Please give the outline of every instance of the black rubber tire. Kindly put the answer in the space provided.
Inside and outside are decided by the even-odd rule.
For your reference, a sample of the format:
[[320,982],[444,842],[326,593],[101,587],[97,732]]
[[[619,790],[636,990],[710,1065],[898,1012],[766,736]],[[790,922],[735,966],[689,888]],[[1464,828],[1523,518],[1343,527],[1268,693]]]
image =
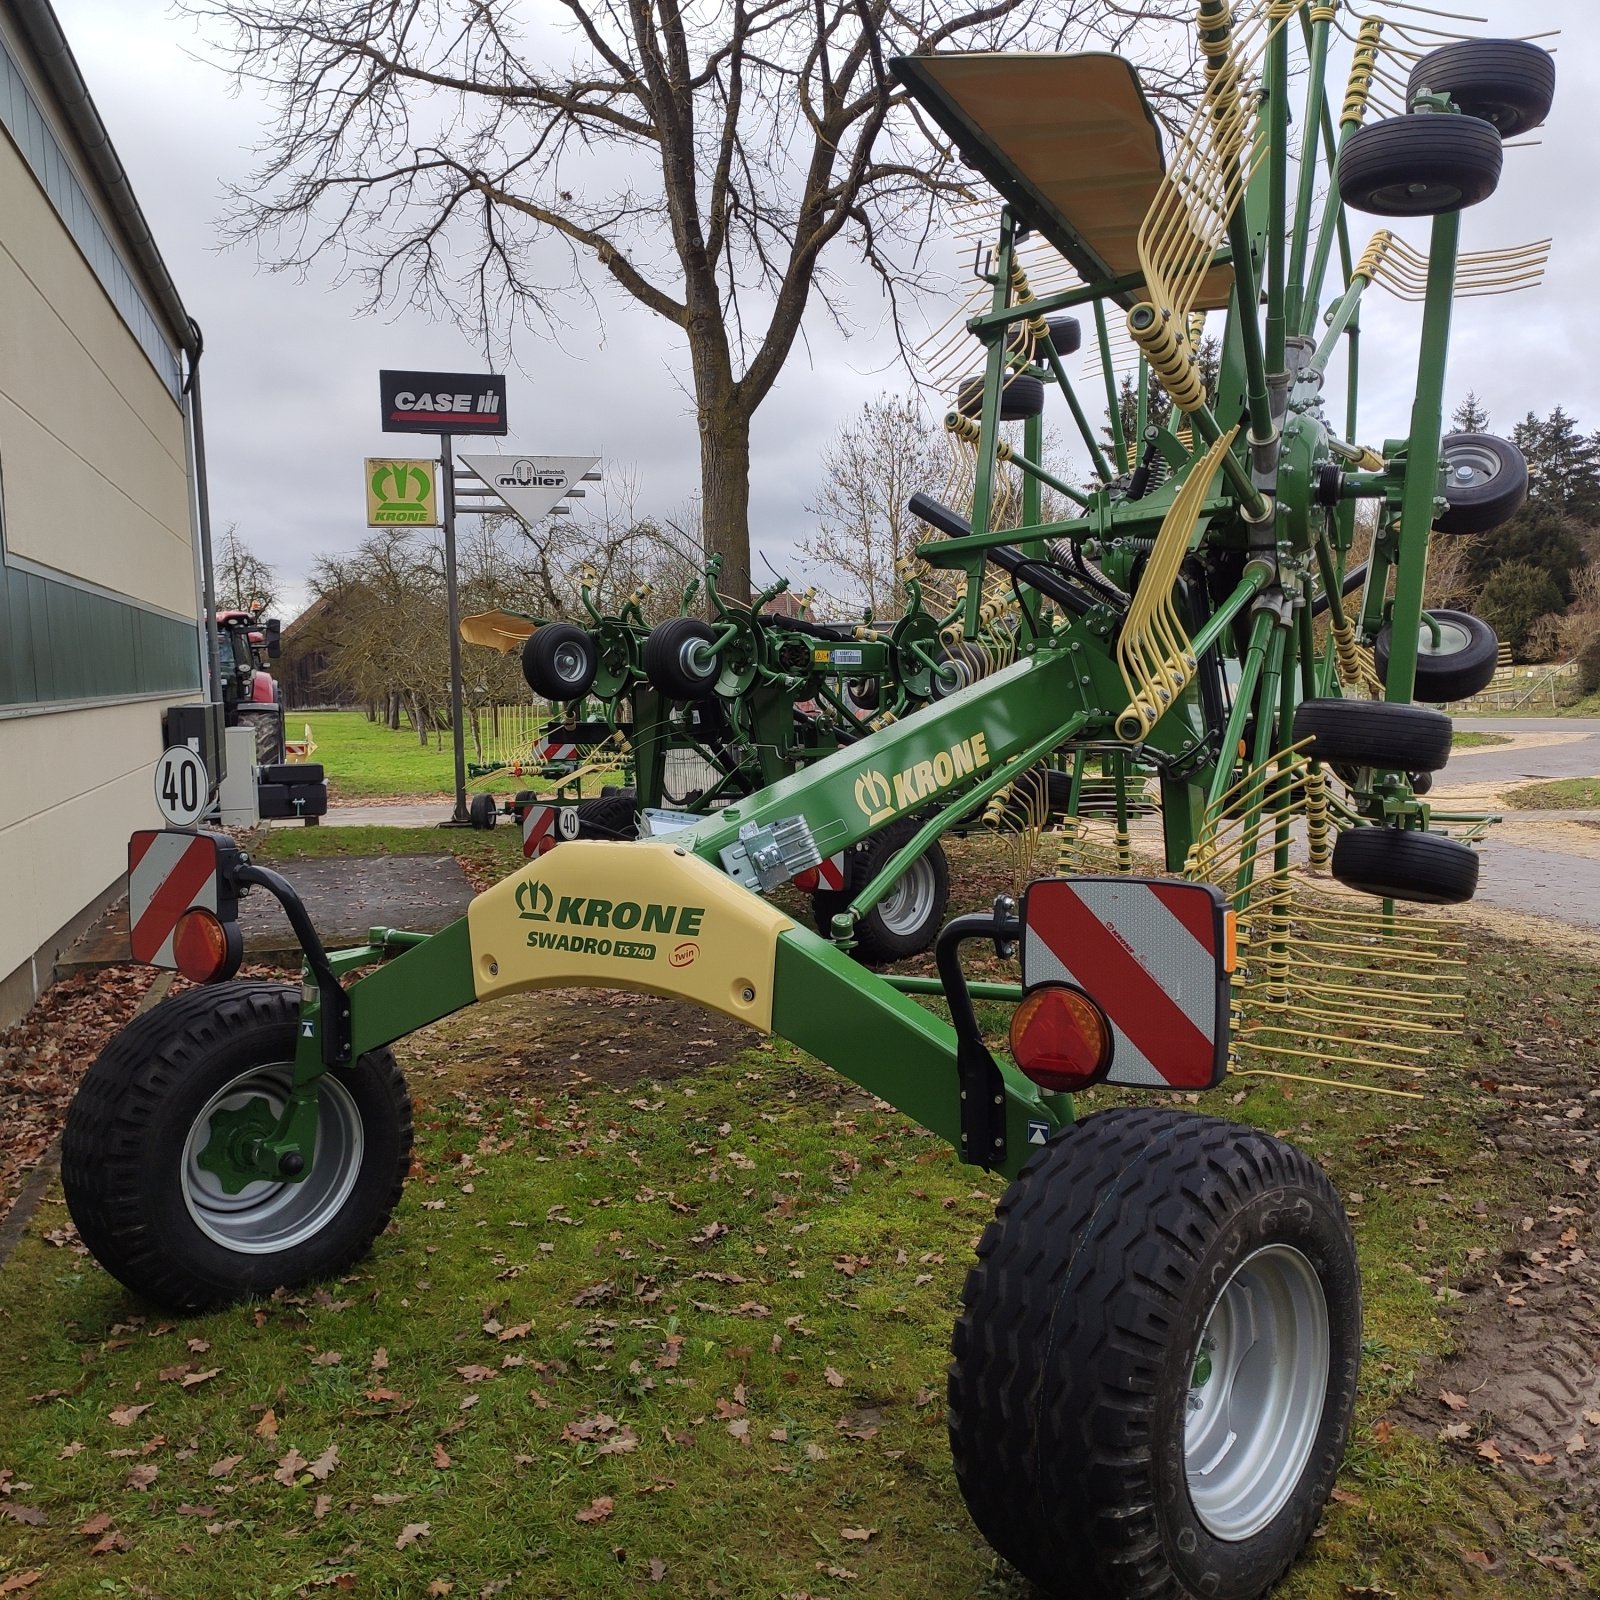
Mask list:
[[[1492,681],[1498,666],[1499,642],[1491,626],[1470,614],[1437,608],[1429,613],[1441,629],[1440,650],[1431,650],[1432,634],[1425,623],[1421,624],[1413,694],[1414,700],[1436,705],[1467,699],[1481,692]],[[1374,643],[1374,663],[1380,680],[1387,683],[1392,628],[1386,625]]]
[[1500,137],[1492,125],[1471,116],[1441,115],[1406,115],[1363,125],[1350,135],[1338,157],[1338,178],[1343,202],[1355,210],[1383,216],[1432,216],[1458,211],[1488,198],[1498,185],[1503,159]]
[[1075,353],[1081,348],[1081,324],[1078,318],[1069,316],[1047,319],[1047,325],[1053,347],[1057,355],[1063,358]]
[[1436,518],[1433,526],[1439,532],[1451,535],[1479,534],[1491,531],[1506,523],[1525,503],[1529,489],[1529,472],[1525,457],[1515,443],[1485,433],[1454,433],[1441,440],[1441,460],[1445,469],[1444,497],[1448,503],[1446,511]]
[[[1042,380],[1024,375],[1014,375],[1005,381],[1001,391],[998,420],[1002,422],[1018,421],[1042,415],[1045,401],[1045,386]],[[980,416],[985,378],[980,374],[964,380],[958,388],[956,405],[963,415],[975,418]]]
[[844,686],[849,701],[860,711],[875,712],[881,704],[881,685],[879,680],[874,678],[848,680]]
[[1296,711],[1293,727],[1294,743],[1310,738],[1314,741],[1308,753],[1320,761],[1407,772],[1440,770],[1448,764],[1453,728],[1450,716],[1431,707],[1379,701],[1332,699],[1315,699],[1302,702]]
[[1463,114],[1492,124],[1502,139],[1511,139],[1541,125],[1550,113],[1557,77],[1552,55],[1532,42],[1508,39],[1474,39],[1441,46],[1421,57],[1408,75],[1407,107],[1422,93],[1447,94]]
[[[930,949],[944,923],[949,899],[949,867],[943,848],[937,840],[906,872],[895,889],[856,924],[853,957],[866,964],[877,965],[904,960]],[[847,909],[853,896],[875,876],[891,855],[907,842],[920,824],[909,819],[893,824],[846,853],[845,887],[843,891],[821,890],[812,895],[814,923],[825,937],[830,936],[833,917]],[[896,914],[904,906],[905,917]]]
[[472,828],[482,830],[491,830],[496,826],[499,816],[498,806],[494,796],[486,793],[473,796],[468,807],[469,818]]
[[650,682],[668,698],[680,701],[701,701],[712,694],[721,668],[714,660],[706,670],[696,669],[686,657],[686,651],[696,641],[709,642],[715,636],[711,627],[699,619],[688,617],[668,618],[655,626],[646,637],[642,655],[644,671]]
[[[1256,1129],[1163,1108],[1111,1109],[1068,1126],[1029,1161],[1001,1199],[965,1283],[948,1374],[948,1421],[957,1481],[983,1537],[1047,1595],[1073,1600],[1254,1600],[1279,1579],[1311,1537],[1350,1438],[1361,1349],[1360,1281],[1353,1238],[1340,1200],[1319,1166],[1300,1151]],[[1325,1304],[1328,1363],[1320,1393],[1309,1374],[1303,1418],[1318,1406],[1307,1457],[1266,1524],[1243,1538],[1218,1538],[1194,1507],[1184,1459],[1185,1428],[1209,1317],[1242,1263],[1267,1249],[1299,1258]]]
[[937,672],[930,674],[930,697],[935,700],[941,700],[960,691],[987,674],[989,663],[988,655],[976,645],[966,641],[958,641],[952,645],[941,646],[939,653],[939,661],[952,663],[958,676],[955,682],[948,682]]
[[1441,834],[1376,826],[1361,826],[1341,832],[1335,842],[1331,862],[1331,876],[1348,887],[1383,898],[1427,904],[1458,904],[1473,898],[1479,877],[1479,856],[1470,846]]
[[267,784],[298,785],[325,782],[324,766],[319,763],[287,763],[264,766],[259,769],[259,782]]
[[1430,792],[1433,786],[1433,773],[1426,773],[1414,772],[1408,774],[1408,780],[1415,796],[1423,796]]
[[637,809],[634,790],[626,789],[617,793],[578,802],[578,839],[624,840],[632,841],[638,838]]
[[[183,1194],[184,1151],[197,1119],[211,1100],[243,1073],[293,1060],[298,1029],[299,987],[294,985],[236,982],[191,990],[138,1016],[111,1040],[88,1071],[71,1104],[63,1138],[62,1180],[69,1211],[81,1237],[99,1263],[135,1293],[172,1310],[197,1311],[335,1276],[366,1254],[399,1200],[410,1160],[413,1114],[403,1078],[386,1048],[327,1074],[360,1122],[360,1166],[338,1206],[314,1235],[280,1250],[249,1251],[229,1246],[201,1229]],[[294,1187],[264,1182],[243,1191],[239,1200],[261,1190],[259,1206]],[[315,1160],[303,1184],[317,1180]]]
[[558,704],[570,703],[584,696],[593,685],[599,664],[598,646],[589,631],[573,623],[557,622],[538,626],[524,643],[520,659],[525,680],[536,695]]

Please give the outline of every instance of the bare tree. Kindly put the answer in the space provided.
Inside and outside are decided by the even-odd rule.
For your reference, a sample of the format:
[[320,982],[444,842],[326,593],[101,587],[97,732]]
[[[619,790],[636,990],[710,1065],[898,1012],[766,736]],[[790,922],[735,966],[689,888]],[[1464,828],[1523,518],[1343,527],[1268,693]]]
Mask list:
[[949,470],[949,452],[943,438],[928,428],[914,401],[884,394],[869,402],[837,432],[821,459],[822,480],[808,511],[817,518],[817,531],[800,545],[801,552],[819,568],[819,589],[834,609],[868,608],[878,617],[898,615],[905,593],[895,566],[930,535],[930,530],[907,510],[907,499],[918,490],[937,493]]
[[952,150],[925,130],[888,68],[892,56],[951,49],[1114,48],[1148,15],[1178,10],[1177,0],[1127,6],[1103,0],[747,0],[563,0],[539,9],[510,0],[178,0],[213,33],[237,80],[274,98],[278,117],[251,183],[237,192],[231,234],[258,239],[278,266],[302,267],[327,254],[364,283],[372,302],[443,306],[493,348],[517,321],[549,321],[574,289],[598,301],[602,284],[684,330],[700,449],[705,548],[721,554],[730,592],[749,583],[750,422],[789,355],[814,295],[843,326],[847,290],[823,260],[842,241],[871,269],[897,318],[899,292],[920,281],[919,248],[944,201],[964,193]]
[[217,606],[224,610],[248,610],[254,601],[260,601],[263,614],[270,614],[278,597],[278,584],[274,568],[255,553],[239,534],[237,522],[229,522],[215,545],[213,557]]

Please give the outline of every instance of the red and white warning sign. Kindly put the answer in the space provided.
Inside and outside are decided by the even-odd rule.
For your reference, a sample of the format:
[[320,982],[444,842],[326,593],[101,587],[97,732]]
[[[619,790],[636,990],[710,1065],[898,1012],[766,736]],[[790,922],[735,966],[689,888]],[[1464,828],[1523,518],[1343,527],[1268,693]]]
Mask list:
[[1114,1046],[1107,1082],[1158,1088],[1197,1089],[1214,1086],[1223,1076],[1227,1053],[1231,951],[1225,898],[1213,886],[1168,879],[1133,879],[1118,876],[1038,880],[1027,888],[1023,909],[1022,973],[1025,990],[1046,983],[1076,984],[1100,1006],[1113,1026]]
[[794,887],[803,893],[811,894],[823,890],[840,891],[844,889],[846,854],[841,852],[824,859],[817,866],[804,869],[794,875],[792,882]]
[[528,806],[523,815],[523,855],[528,858],[540,857],[561,842],[577,837],[579,822],[576,806],[571,804],[536,803]]
[[540,763],[563,761],[576,761],[579,757],[578,745],[574,742],[551,737],[540,740],[533,745],[531,754],[534,761]]
[[198,906],[214,912],[218,910],[217,850],[214,841],[203,833],[145,830],[133,833],[129,842],[129,924],[132,959],[161,967],[176,968],[172,941],[179,918],[188,910]]

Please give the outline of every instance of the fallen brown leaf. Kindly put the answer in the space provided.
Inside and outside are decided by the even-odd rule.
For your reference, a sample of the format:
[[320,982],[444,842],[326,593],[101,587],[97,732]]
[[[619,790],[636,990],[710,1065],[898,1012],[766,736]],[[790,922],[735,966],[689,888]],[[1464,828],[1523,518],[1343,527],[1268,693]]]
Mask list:
[[280,1459],[272,1475],[273,1479],[286,1487],[293,1487],[298,1474],[310,1465],[297,1448],[291,1447],[289,1451]]
[[608,1496],[601,1496],[593,1500],[589,1506],[577,1512],[574,1519],[582,1523],[597,1523],[605,1521],[612,1515],[614,1508],[614,1500]]
[[831,1366],[826,1366],[824,1373],[824,1378],[828,1387],[839,1388],[844,1386],[844,1378]]
[[30,1569],[25,1571],[9,1575],[0,1581],[0,1593],[15,1593],[32,1586],[44,1576],[43,1569]]
[[406,1524],[395,1541],[395,1548],[403,1549],[430,1535],[432,1526],[427,1522]]
[[847,1527],[840,1530],[840,1535],[843,1539],[858,1542],[867,1542],[879,1531],[874,1528],[851,1528]]
[[226,1477],[243,1459],[242,1454],[221,1457],[207,1469],[207,1476],[214,1478]]
[[277,1438],[279,1423],[274,1409],[268,1408],[263,1414],[253,1431],[257,1437],[265,1439],[273,1439]]
[[154,1402],[134,1405],[126,1405],[114,1408],[108,1413],[108,1419],[114,1426],[125,1427],[131,1426],[141,1415],[151,1409]]

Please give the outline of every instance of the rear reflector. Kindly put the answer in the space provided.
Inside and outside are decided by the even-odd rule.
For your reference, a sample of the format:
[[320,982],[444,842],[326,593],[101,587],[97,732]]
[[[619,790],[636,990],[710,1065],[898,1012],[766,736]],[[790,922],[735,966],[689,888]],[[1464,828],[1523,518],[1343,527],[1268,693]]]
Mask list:
[[1010,1028],[1010,1050],[1016,1065],[1029,1079],[1048,1092],[1074,1092],[1086,1088],[1103,1077],[1110,1064],[1113,1040],[1110,1025],[1099,1007],[1084,991],[1070,985],[1050,984],[1036,988],[1027,994],[1013,1015]]
[[242,957],[242,935],[237,923],[224,923],[209,909],[192,907],[179,918],[173,939],[173,954],[178,971],[191,982],[205,984],[224,980],[236,972]]

